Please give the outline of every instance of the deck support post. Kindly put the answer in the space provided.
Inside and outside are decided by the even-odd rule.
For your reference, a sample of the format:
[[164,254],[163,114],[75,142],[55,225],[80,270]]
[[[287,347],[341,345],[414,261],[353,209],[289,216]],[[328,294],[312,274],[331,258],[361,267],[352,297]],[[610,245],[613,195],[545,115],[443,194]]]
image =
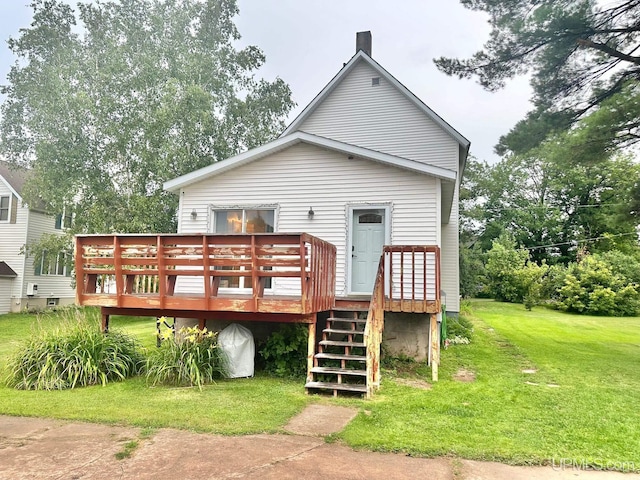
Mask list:
[[101,330],[104,334],[108,333],[109,327],[109,314],[107,313],[106,312],[104,307],[101,307]]
[[316,341],[316,332],[317,314],[312,314],[313,321],[308,324],[308,342],[307,365],[307,383],[313,381],[312,367],[313,369]]
[[430,348],[431,357],[430,360],[432,372],[432,381],[438,381],[438,369],[440,357],[439,353],[440,349],[440,331],[437,319],[437,314],[432,313],[429,315],[430,319],[430,339],[431,343]]

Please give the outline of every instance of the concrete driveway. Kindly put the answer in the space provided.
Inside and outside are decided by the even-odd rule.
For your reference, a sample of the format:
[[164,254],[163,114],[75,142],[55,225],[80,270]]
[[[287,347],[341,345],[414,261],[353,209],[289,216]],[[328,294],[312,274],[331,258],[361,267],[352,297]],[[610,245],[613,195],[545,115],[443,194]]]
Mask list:
[[[422,459],[395,454],[355,451],[343,445],[325,443],[324,438],[309,432],[305,435],[291,434],[232,436],[213,435],[166,429],[157,430],[147,438],[143,438],[140,429],[134,428],[44,419],[0,416],[0,479],[12,480],[29,479],[124,479],[225,479],[230,478],[253,479],[361,479],[365,480],[418,479],[453,479],[457,480],[506,479],[514,480],[545,479],[571,480],[580,479],[639,479],[640,475],[614,472],[584,471],[570,464],[541,467],[513,467],[495,463],[468,461],[455,458]],[[128,457],[118,461],[116,454],[123,452],[129,442],[139,442]],[[293,424],[292,430],[305,431],[303,426]]]

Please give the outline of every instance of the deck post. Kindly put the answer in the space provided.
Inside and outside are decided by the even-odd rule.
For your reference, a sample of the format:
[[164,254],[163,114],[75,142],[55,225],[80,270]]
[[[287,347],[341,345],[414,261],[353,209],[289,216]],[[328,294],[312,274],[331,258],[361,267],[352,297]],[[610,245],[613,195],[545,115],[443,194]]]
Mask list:
[[104,334],[108,333],[109,327],[109,314],[107,313],[106,312],[104,307],[101,307],[101,330]]
[[317,314],[311,314],[313,321],[308,324],[308,342],[307,365],[307,383],[313,381],[312,368],[313,368],[315,351],[316,339],[316,332]]
[[439,351],[440,335],[439,328],[437,318],[437,314],[429,313],[430,321],[430,334],[431,346],[430,350],[431,356],[432,380],[434,382],[438,381]]

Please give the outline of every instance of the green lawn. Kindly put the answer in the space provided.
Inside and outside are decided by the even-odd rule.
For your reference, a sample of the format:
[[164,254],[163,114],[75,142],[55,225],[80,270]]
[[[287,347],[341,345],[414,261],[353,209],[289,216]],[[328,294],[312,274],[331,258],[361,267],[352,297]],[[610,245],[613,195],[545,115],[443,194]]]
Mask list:
[[[24,392],[0,386],[0,414],[30,415],[155,427],[173,427],[228,434],[280,431],[285,422],[310,402],[320,401],[356,406],[361,412],[342,433],[332,437],[355,447],[425,456],[449,455],[517,464],[542,464],[563,458],[598,466],[640,465],[640,318],[578,317],[540,308],[528,313],[522,306],[480,300],[473,303],[475,331],[472,344],[452,347],[443,352],[439,382],[427,390],[403,385],[400,377],[430,378],[430,369],[422,364],[383,373],[383,387],[372,400],[330,399],[304,395],[302,381],[274,379],[263,375],[250,379],[221,381],[200,391],[196,388],[148,387],[142,378],[98,387],[56,392]],[[33,315],[0,315],[0,369],[9,354],[15,352],[36,321]],[[136,335],[147,348],[154,348],[154,320],[113,317],[112,324]],[[475,373],[477,380],[466,384],[451,379],[461,367]],[[50,314],[38,320],[43,325],[57,321]],[[536,374],[524,374],[523,369],[536,369]]]
[[[521,464],[550,462],[554,459],[569,458],[588,462],[595,466],[630,462],[640,469],[640,318],[620,318],[573,316],[541,308],[527,312],[523,306],[476,300],[473,304],[475,333],[472,345],[451,347],[443,353],[439,381],[431,390],[421,391],[387,380],[381,392],[340,436],[350,445],[378,450],[401,451],[419,455],[457,455],[466,458],[492,460]],[[476,372],[476,381],[472,383],[455,382],[452,377],[460,367]],[[526,369],[537,369],[535,374],[521,373]]]
[[[241,434],[267,432],[278,432],[288,419],[303,409],[310,399],[304,393],[301,380],[282,380],[260,375],[250,379],[222,380],[213,385],[203,387],[202,392],[195,388],[149,387],[144,379],[138,378],[118,383],[64,391],[17,391],[0,384],[0,414],[24,416],[37,416],[98,422],[128,424],[145,427],[171,427],[226,434]],[[38,319],[32,315],[0,315],[0,371],[5,367],[7,356],[18,349],[21,341],[37,324],[44,325],[56,322],[57,316],[45,315]],[[114,317],[110,321],[111,328],[120,328],[136,336],[146,348],[155,348],[155,318]]]

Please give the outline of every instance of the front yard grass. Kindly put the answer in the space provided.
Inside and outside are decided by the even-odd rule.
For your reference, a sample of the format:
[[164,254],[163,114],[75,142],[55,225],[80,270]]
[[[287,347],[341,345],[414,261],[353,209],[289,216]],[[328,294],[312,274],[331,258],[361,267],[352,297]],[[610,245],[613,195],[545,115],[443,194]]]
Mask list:
[[[285,380],[259,375],[254,378],[223,380],[203,387],[202,392],[195,388],[150,387],[144,378],[139,377],[102,386],[95,386],[59,391],[20,391],[0,385],[0,414],[20,416],[34,416],[159,428],[165,427],[189,429],[197,431],[227,434],[243,434],[280,431],[282,426],[294,415],[303,409],[309,400],[301,387],[301,380]],[[43,315],[39,319],[34,315],[14,314],[0,316],[0,369],[3,379],[6,374],[4,370],[8,356],[18,349],[22,341],[36,325],[56,322],[57,317],[51,314]],[[155,318],[114,317],[110,321],[111,328],[119,328],[137,337],[146,349],[155,348]]]
[[[398,451],[416,455],[453,455],[471,459],[492,460],[515,464],[543,464],[568,458],[598,468],[602,466],[640,469],[640,362],[640,318],[592,317],[569,315],[541,308],[527,312],[523,306],[476,300],[473,304],[475,329],[472,345],[452,347],[443,352],[439,381],[429,390],[419,390],[405,386],[387,376],[380,393],[338,437],[352,446],[377,450]],[[475,373],[476,380],[465,384],[452,378],[460,368]],[[536,373],[522,373],[533,369]]]
[[[640,358],[640,318],[623,318],[572,316],[538,307],[529,313],[522,306],[477,300],[473,305],[474,336],[471,345],[458,345],[443,351],[439,381],[426,390],[405,379],[430,380],[430,369],[423,364],[404,365],[397,361],[394,370],[384,370],[382,387],[372,400],[336,399],[304,395],[303,380],[281,380],[260,374],[254,379],[223,380],[199,390],[195,388],[150,387],[141,377],[107,385],[64,391],[17,391],[0,385],[0,414],[37,416],[133,425],[150,428],[171,427],[226,434],[240,434],[281,431],[283,425],[310,402],[326,402],[354,406],[361,411],[344,431],[329,438],[359,448],[424,456],[452,455],[470,459],[493,460],[514,464],[545,464],[567,459],[597,468],[640,469]],[[26,315],[0,315],[0,371],[31,329],[37,317]],[[155,325],[153,319],[112,318],[112,325],[137,336],[146,348],[155,348]],[[474,381],[465,383],[452,379],[461,368],[476,375]],[[55,322],[55,316],[43,316],[41,322]]]

